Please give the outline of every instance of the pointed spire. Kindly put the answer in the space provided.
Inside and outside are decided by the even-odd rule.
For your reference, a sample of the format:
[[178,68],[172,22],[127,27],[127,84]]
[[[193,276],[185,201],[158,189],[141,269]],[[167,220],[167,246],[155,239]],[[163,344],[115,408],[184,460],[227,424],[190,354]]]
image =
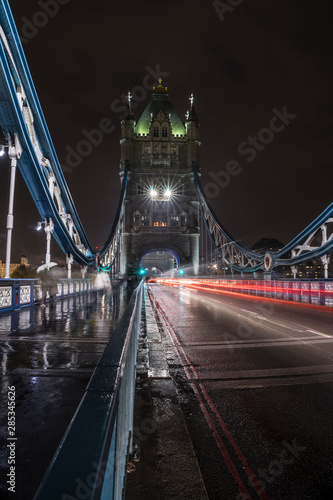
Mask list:
[[187,117],[187,121],[193,121],[199,124],[199,121],[196,112],[194,104],[194,96],[192,92],[191,95],[189,99],[190,101],[190,110]]
[[132,99],[132,95],[130,91],[128,91],[127,98],[128,114],[126,118],[126,119],[130,119],[130,120],[134,119],[134,116],[133,116],[131,103]]
[[191,103],[191,111],[194,105],[194,96],[192,92],[191,95],[189,99]]

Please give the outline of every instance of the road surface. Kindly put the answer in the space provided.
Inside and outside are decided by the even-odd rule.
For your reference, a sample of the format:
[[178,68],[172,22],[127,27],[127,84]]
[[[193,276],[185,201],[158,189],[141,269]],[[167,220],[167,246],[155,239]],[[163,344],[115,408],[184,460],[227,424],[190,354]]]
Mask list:
[[333,311],[262,300],[258,298],[242,298],[156,284],[149,284],[150,295],[157,306],[158,321],[163,331],[169,369],[176,385],[180,402],[210,500],[262,499],[291,500],[312,500],[330,498],[333,493],[332,417],[333,413]]

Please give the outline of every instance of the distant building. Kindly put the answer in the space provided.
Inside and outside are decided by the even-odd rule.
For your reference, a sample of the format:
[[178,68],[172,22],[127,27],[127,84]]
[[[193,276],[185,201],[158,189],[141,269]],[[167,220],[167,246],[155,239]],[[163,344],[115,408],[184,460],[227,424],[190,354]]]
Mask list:
[[[23,255],[21,258],[21,262],[19,263],[11,263],[10,266],[10,274],[21,265],[25,265],[26,267],[30,267],[30,265],[27,258]],[[6,265],[1,259],[0,262],[0,278],[4,278],[5,276],[5,271]]]

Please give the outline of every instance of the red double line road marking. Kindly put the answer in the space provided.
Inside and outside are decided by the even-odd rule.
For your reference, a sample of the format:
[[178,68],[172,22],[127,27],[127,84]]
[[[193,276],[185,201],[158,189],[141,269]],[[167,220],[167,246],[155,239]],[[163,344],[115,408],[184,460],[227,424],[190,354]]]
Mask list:
[[[171,341],[176,350],[178,357],[196,396],[200,407],[212,432],[218,446],[229,470],[238,485],[238,489],[241,495],[243,500],[251,500],[251,496],[242,481],[240,477],[233,461],[225,447],[221,437],[208,412],[197,386],[198,384],[205,399],[207,404],[216,416],[225,434],[243,465],[246,473],[260,500],[269,500],[267,493],[252,468],[249,466],[245,457],[239,448],[227,426],[210,397],[196,370],[187,354],[182,346],[176,333],[172,327],[163,310],[151,291],[148,288],[148,293],[154,305],[157,312],[161,317],[165,325]],[[198,382],[194,381],[189,370],[185,364],[180,353],[182,353],[190,368],[194,376]]]

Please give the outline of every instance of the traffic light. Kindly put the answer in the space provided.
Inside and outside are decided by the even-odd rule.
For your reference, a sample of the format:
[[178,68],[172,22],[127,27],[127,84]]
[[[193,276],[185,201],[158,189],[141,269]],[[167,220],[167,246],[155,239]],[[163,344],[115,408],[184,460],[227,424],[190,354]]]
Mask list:
[[184,270],[180,269],[179,271],[179,275],[184,275]]
[[146,270],[142,268],[140,268],[139,273],[140,276],[144,276],[146,274]]

